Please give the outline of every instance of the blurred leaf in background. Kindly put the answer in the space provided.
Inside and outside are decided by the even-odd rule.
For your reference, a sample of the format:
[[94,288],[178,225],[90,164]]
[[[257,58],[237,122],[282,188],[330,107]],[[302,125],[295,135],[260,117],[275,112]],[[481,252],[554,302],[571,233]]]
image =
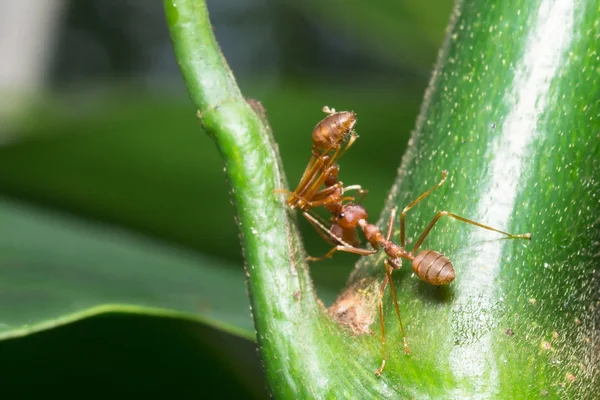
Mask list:
[[[201,134],[173,56],[160,1],[62,1],[55,29],[47,32],[55,41],[45,69],[49,71],[16,124],[11,124],[10,139],[0,150],[0,211],[3,219],[0,264],[13,265],[16,259],[33,269],[2,272],[5,291],[17,290],[22,297],[17,320],[11,320],[9,310],[0,319],[4,332],[29,332],[16,324],[56,321],[99,304],[122,302],[187,313],[180,296],[213,296],[206,301],[220,301],[227,296],[242,322],[227,318],[227,307],[217,307],[211,316],[199,309],[200,316],[248,330],[248,305],[243,285],[242,258],[220,159],[212,141]],[[451,1],[381,1],[371,4],[355,1],[226,0],[208,2],[215,33],[246,96],[262,100],[277,139],[291,186],[297,182],[310,156],[310,131],[322,117],[322,105],[353,110],[358,114],[359,143],[344,158],[343,180],[361,184],[370,191],[363,203],[376,216],[393,181],[415,118],[451,9]],[[261,375],[252,344],[194,322],[133,316],[130,309],[124,314],[101,316],[23,338],[7,340],[0,347],[7,365],[22,363],[3,372],[7,381],[22,382],[25,372],[30,381],[50,377],[49,370],[71,375],[83,370],[105,378],[144,371],[125,380],[133,390],[150,382],[181,394],[199,391],[199,381],[207,391],[225,387],[264,397],[263,384],[257,384]],[[344,285],[356,256],[344,255],[313,265],[313,274],[324,301],[331,302]],[[303,219],[298,219],[310,253],[317,256],[328,248]],[[15,298],[4,294],[0,309],[10,310]],[[214,296],[202,288],[205,283],[219,289]],[[40,280],[34,290],[24,291],[31,279]],[[222,375],[229,374],[226,381],[215,379],[215,364]],[[42,305],[58,305],[44,315]],[[80,355],[78,359],[59,356],[69,352]],[[59,302],[49,302],[44,293],[51,293]],[[242,348],[246,357],[228,350]],[[118,285],[105,283],[109,275]],[[204,270],[201,260],[212,260]],[[182,360],[170,354],[187,354]],[[163,366],[178,364],[169,371]]]

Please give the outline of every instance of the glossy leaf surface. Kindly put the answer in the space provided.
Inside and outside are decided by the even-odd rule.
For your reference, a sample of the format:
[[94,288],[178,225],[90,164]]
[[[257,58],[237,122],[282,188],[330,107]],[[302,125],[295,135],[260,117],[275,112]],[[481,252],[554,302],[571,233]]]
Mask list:
[[243,275],[216,260],[186,251],[173,249],[123,231],[101,227],[2,199],[0,205],[0,273],[3,288],[0,298],[0,338],[20,336],[57,326],[88,316],[105,312],[123,312],[187,318],[218,327],[228,332],[250,339],[254,336],[243,285]]
[[[597,271],[600,230],[598,222],[600,183],[597,178],[600,159],[600,102],[598,2],[543,1],[488,5],[481,1],[465,1],[459,8],[426,97],[423,109],[389,206],[404,206],[439,180],[442,169],[450,171],[447,183],[407,214],[407,236],[413,243],[437,211],[446,210],[513,233],[532,232],[533,241],[505,240],[498,234],[442,217],[421,248],[438,250],[453,260],[457,277],[448,287],[432,287],[412,276],[408,262],[395,278],[413,356],[403,357],[399,332],[391,306],[386,313],[391,358],[386,377],[397,387],[411,386],[422,395],[489,398],[553,396],[582,398],[598,389],[597,355],[599,314],[596,307],[600,288]],[[381,255],[361,263],[353,281],[382,269]],[[370,365],[376,366],[378,357],[374,355]]]

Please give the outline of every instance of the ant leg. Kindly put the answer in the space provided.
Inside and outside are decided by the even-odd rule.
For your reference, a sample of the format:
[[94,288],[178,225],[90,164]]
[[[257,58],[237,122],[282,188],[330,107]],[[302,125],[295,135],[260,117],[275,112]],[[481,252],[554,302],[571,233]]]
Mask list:
[[307,202],[305,198],[285,189],[277,189],[273,190],[274,195],[278,193],[288,195],[288,204],[293,203],[290,207],[294,208],[298,207],[302,209],[307,207],[312,208],[322,206],[326,206],[333,203],[348,201],[353,202],[355,198],[349,196],[340,198],[332,197],[331,195],[338,187],[332,186],[319,191],[312,196],[313,200]]
[[405,248],[405,216],[408,211],[427,196],[433,191],[440,187],[445,181],[448,173],[445,169],[442,172],[442,179],[439,183],[428,190],[407,206],[402,210],[400,217],[400,225],[401,243],[401,247]]
[[325,259],[327,258],[331,258],[334,252],[335,253],[338,249],[338,247],[344,247],[342,246],[337,246],[333,248],[330,251],[324,255],[319,257],[307,256],[307,261],[312,262],[320,261]]
[[340,197],[345,193],[352,190],[357,190],[362,198],[368,192],[359,185],[353,185],[344,187],[342,182],[339,181],[331,186],[328,186],[312,194],[311,201],[306,201],[306,205],[312,208],[333,203],[342,203],[346,201],[354,202],[354,197],[350,196]]
[[[313,153],[310,162],[305,170],[294,194],[299,197],[310,198],[310,196],[304,196],[308,192],[315,192],[324,183],[329,175],[327,171],[334,163],[338,159],[349,149],[358,137],[359,136],[354,133],[353,132],[343,148],[337,143],[331,145],[327,150],[322,153],[313,145]],[[333,149],[333,152],[330,156],[329,154]]]
[[391,274],[392,274],[393,269],[399,269],[399,266],[394,263],[391,259],[386,259],[384,263],[386,271],[386,275],[389,282],[391,291],[396,313],[398,317],[400,327],[403,339],[404,349],[406,355],[410,355],[410,350],[408,346],[406,335],[403,325],[400,312],[399,306],[397,300],[395,289],[392,278]]
[[352,185],[343,188],[343,194],[347,191],[354,190],[358,191],[359,195],[360,196],[356,202],[360,204],[368,192],[368,190],[364,189],[359,185]]
[[294,193],[286,189],[276,189],[272,191],[274,192],[272,193],[278,194],[276,193],[292,195]]
[[320,200],[316,201],[312,201],[306,202],[306,205],[310,208],[314,208],[322,206],[327,206],[327,205],[340,203],[347,202],[352,202],[354,199],[354,197],[346,196],[347,197],[335,198],[330,197]]
[[368,255],[376,253],[378,250],[371,250],[355,247],[347,243],[341,238],[334,234],[331,230],[327,228],[315,217],[307,212],[303,212],[303,214],[323,239],[330,243],[339,243],[325,255],[320,257],[308,257],[308,261],[319,261],[330,257],[337,251],[342,251],[360,255]]
[[313,157],[322,157],[328,153],[333,149],[335,149],[335,151],[331,157],[332,163],[342,157],[342,156],[354,143],[359,136],[353,131],[349,135],[351,136],[347,141],[343,149],[342,149],[340,145],[336,143],[332,145],[326,150],[322,154],[314,144],[312,149]]
[[294,192],[295,195],[302,198],[311,198],[305,195],[308,193],[314,193],[325,181],[329,175],[327,171],[329,170],[334,161],[335,158],[325,155],[317,157],[313,156],[316,160],[308,166],[299,183],[296,190]]
[[[303,212],[303,214],[308,221],[322,238],[328,243],[336,247],[340,241],[343,243],[342,239],[338,239],[337,236],[332,233],[330,234],[326,233],[328,230],[324,228],[323,222],[317,220],[321,218],[316,215],[311,215],[307,212]],[[319,259],[325,258],[325,256],[321,258]]]
[[338,181],[335,185],[321,189],[320,188],[327,180],[333,174],[337,175],[337,171],[338,167],[334,163],[336,156],[340,150],[338,146],[333,156],[323,156],[327,161],[322,162],[319,170],[314,171],[314,175],[310,181],[306,183],[302,190],[299,186],[295,193],[297,197],[304,199],[314,199],[318,194],[322,198],[326,196],[328,191],[334,191],[340,188],[343,194],[343,183]]
[[368,190],[364,189],[361,189],[359,192],[359,196],[360,196],[357,201],[358,204],[362,203],[362,201],[367,194],[368,194]]
[[359,196],[356,202],[357,204],[361,204],[365,196],[368,194],[368,190],[364,190],[363,189],[359,190]]
[[514,234],[508,233],[472,220],[470,220],[447,211],[440,211],[433,219],[422,234],[416,243],[412,252],[416,252],[423,242],[437,221],[443,216],[447,216],[463,222],[477,226],[482,228],[500,233],[511,238],[517,238],[531,240],[531,233],[521,234]]
[[289,193],[288,205],[296,207],[300,205],[300,200],[304,199],[304,195],[310,187],[309,184],[314,181],[317,176],[318,171],[322,169],[323,165],[327,160],[323,157],[317,157],[313,155],[302,176],[295,190],[292,192],[286,190],[285,192]]
[[[309,176],[310,175],[314,175],[314,171],[315,165],[316,163],[320,163],[322,164],[326,158],[325,156],[319,155],[318,156],[313,154],[310,159],[308,164],[303,173],[300,181],[298,185],[299,188]],[[309,175],[309,171],[313,171],[310,173]]]
[[381,332],[382,354],[382,363],[380,367],[376,370],[375,374],[379,377],[382,373],[386,363],[386,353],[385,346],[386,342],[385,335],[384,316],[383,309],[383,296],[384,292],[389,280],[388,274],[387,273],[381,285],[380,289],[379,298],[379,306],[380,328]]
[[[336,161],[345,153],[358,137],[354,132],[343,149],[337,144],[331,146],[322,154],[318,155],[318,150],[313,147],[313,157],[318,159],[310,169],[310,173],[305,173],[294,194],[298,197],[303,198],[311,198],[327,180],[331,174],[331,169]],[[327,155],[331,150],[335,150],[332,155]]]
[[371,250],[359,248],[348,245],[338,245],[333,248],[326,254],[320,257],[316,257],[308,256],[306,261],[320,261],[326,258],[331,258],[333,254],[337,251],[341,251],[348,252],[353,254],[362,255],[369,255],[373,254],[377,252],[376,250]]
[[350,135],[350,137],[346,143],[346,144],[343,149],[342,148],[336,156],[335,159],[336,160],[342,157],[342,156],[353,144],[358,138],[358,136],[355,132],[351,132]]
[[355,197],[349,196],[341,197],[341,195],[345,190],[342,182],[339,182],[334,185],[324,188],[315,193],[311,195],[312,201],[305,201],[303,205],[309,208],[314,208],[322,206],[326,206],[332,204],[341,204],[344,202],[353,202]]
[[390,241],[391,236],[393,231],[393,221],[397,212],[397,207],[394,207],[391,211],[388,221],[388,229],[386,237],[386,241]]
[[349,185],[351,186],[343,187],[343,193],[344,193],[348,191],[355,190],[359,192],[361,195],[363,192],[367,192],[365,189],[364,191],[360,185]]
[[380,288],[379,299],[379,304],[380,326],[382,337],[382,363],[375,373],[378,377],[382,373],[386,363],[386,355],[385,346],[386,342],[384,321],[383,304],[383,297],[386,287],[389,282],[396,312],[398,317],[403,339],[405,355],[410,355],[410,350],[408,345],[404,328],[402,323],[401,316],[397,300],[394,286],[391,275],[393,268],[398,269],[400,268],[390,259],[386,259],[384,262],[386,273],[384,280]]
[[326,201],[332,201],[329,199],[336,199],[333,195],[338,193],[343,192],[342,182],[339,182],[331,186],[326,187],[318,191],[311,195],[311,200],[305,203],[311,207],[316,207],[320,205],[315,203]]
[[312,169],[314,164],[318,161],[321,160],[321,161],[325,158],[322,156],[318,156],[312,155],[306,168],[302,175],[303,178],[308,172],[308,171]]

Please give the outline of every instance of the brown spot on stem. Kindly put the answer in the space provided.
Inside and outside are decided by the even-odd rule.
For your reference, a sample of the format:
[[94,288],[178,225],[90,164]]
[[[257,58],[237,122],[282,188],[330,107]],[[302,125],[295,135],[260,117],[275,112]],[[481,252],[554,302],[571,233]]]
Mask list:
[[348,288],[343,292],[329,309],[329,314],[336,322],[349,328],[354,335],[371,334],[370,326],[374,321],[376,315],[377,289],[377,280],[364,278]]

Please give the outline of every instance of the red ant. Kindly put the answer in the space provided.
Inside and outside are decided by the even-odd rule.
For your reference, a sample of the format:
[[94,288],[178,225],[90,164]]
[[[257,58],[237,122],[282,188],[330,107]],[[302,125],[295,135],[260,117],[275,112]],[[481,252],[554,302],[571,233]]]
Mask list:
[[[315,220],[312,225],[316,225],[333,238],[339,243],[325,255],[321,257],[311,259],[315,261],[330,257],[337,251],[343,251],[361,255],[374,254],[381,246],[389,257],[384,260],[386,275],[380,288],[379,297],[379,304],[380,326],[382,334],[382,364],[375,372],[378,376],[382,373],[386,362],[384,317],[383,310],[383,295],[386,287],[389,283],[404,342],[404,349],[406,354],[410,354],[391,275],[394,270],[400,269],[403,258],[412,261],[412,268],[415,274],[422,280],[433,285],[446,285],[453,281],[455,277],[454,265],[447,257],[436,251],[432,250],[417,251],[435,224],[441,217],[445,216],[489,230],[497,232],[512,238],[531,239],[531,234],[511,234],[446,211],[438,212],[418,239],[411,251],[406,250],[405,237],[405,216],[408,211],[446,181],[447,171],[442,171],[442,181],[428,190],[403,209],[400,215],[400,245],[394,243],[391,239],[397,208],[392,209],[388,222],[388,229],[385,237],[377,226],[367,222],[368,214],[363,206],[351,203],[347,203],[342,206],[330,229],[325,228],[322,224]],[[354,230],[359,226],[374,250],[359,248],[347,244],[338,233]]]
[[[411,260],[414,273],[422,280],[434,285],[446,285],[455,279],[454,268],[450,260],[439,252],[431,250],[417,251],[439,218],[446,216],[514,238],[531,239],[531,234],[513,235],[445,211],[438,212],[419,238],[410,252],[405,248],[405,214],[413,207],[445,182],[448,171],[442,171],[442,180],[403,209],[400,215],[400,245],[391,241],[392,230],[397,209],[393,209],[388,222],[388,231],[385,237],[377,226],[367,222],[368,214],[364,207],[353,203],[354,198],[343,194],[350,190],[357,190],[364,195],[365,191],[358,185],[344,187],[342,182],[338,180],[339,168],[335,161],[352,145],[358,136],[353,130],[356,120],[355,113],[346,111],[338,112],[325,106],[322,110],[330,115],[317,124],[313,131],[312,157],[296,189],[292,192],[279,190],[290,194],[287,203],[292,209],[300,208],[307,219],[324,239],[335,246],[325,256],[307,259],[315,261],[331,257],[337,250],[362,255],[375,254],[381,246],[389,257],[384,260],[386,275],[380,288],[379,302],[380,325],[382,333],[382,363],[375,373],[380,376],[386,364],[383,296],[386,286],[392,281],[391,272],[400,268],[402,258]],[[329,230],[316,214],[312,214],[311,210],[322,205],[333,215]],[[393,284],[390,284],[391,291],[403,338],[405,353],[410,354]],[[365,249],[357,247],[359,242],[357,232],[359,226],[374,250]]]
[[[312,134],[313,145],[311,158],[296,189],[292,192],[281,190],[276,191],[290,194],[287,203],[291,209],[299,208],[307,219],[315,228],[322,238],[334,245],[343,244],[349,247],[356,247],[359,243],[356,228],[344,229],[338,226],[332,226],[335,236],[326,235],[321,229],[321,218],[310,210],[322,206],[335,216],[341,212],[344,202],[355,201],[354,197],[343,195],[352,189],[358,191],[362,198],[367,192],[358,185],[344,187],[342,182],[338,180],[339,167],[336,162],[354,142],[359,137],[353,129],[356,122],[356,116],[354,112],[345,111],[339,112],[324,105],[323,112],[330,114],[319,122],[315,127]],[[337,236],[341,240],[336,240]]]

